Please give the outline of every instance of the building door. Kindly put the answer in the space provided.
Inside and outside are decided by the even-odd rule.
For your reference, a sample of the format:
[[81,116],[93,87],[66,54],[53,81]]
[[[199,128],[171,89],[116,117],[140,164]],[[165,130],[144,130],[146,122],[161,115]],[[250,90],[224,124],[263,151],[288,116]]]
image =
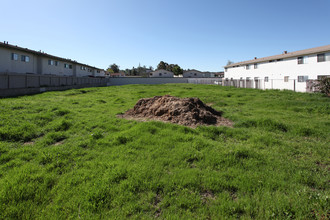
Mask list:
[[258,89],[259,89],[260,85],[259,87],[259,79],[255,79],[254,82],[255,80],[255,88]]

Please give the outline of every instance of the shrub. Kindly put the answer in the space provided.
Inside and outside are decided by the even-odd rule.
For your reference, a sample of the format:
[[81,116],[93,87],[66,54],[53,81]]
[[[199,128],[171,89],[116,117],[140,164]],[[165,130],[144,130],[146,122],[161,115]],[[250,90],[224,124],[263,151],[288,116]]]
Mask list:
[[330,77],[323,77],[322,79],[317,81],[317,82],[314,86],[316,89],[322,93],[326,94],[329,98],[330,96]]

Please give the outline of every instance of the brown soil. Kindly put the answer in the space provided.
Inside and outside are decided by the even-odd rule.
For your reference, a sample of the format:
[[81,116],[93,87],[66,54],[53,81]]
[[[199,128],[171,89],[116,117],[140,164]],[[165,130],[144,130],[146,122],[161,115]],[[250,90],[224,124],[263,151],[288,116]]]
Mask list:
[[232,126],[233,124],[231,121],[222,117],[222,112],[214,110],[214,109],[204,104],[200,99],[196,98],[180,98],[167,95],[163,96],[156,96],[152,98],[148,98],[140,99],[134,107],[123,114],[117,116],[122,118],[139,120],[141,121],[154,120],[167,122],[174,123],[191,127],[196,127],[199,125]]

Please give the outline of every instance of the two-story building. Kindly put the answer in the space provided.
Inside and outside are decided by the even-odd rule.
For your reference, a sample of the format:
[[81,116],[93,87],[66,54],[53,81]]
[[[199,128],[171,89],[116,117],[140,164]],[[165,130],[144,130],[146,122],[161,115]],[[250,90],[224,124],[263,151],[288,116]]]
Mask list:
[[76,61],[55,56],[40,51],[36,51],[8,44],[7,42],[0,42],[0,73],[40,74],[46,74],[64,76],[74,76],[78,77],[91,76],[97,77],[104,76],[105,72],[103,69],[90,66],[86,64],[80,63]]
[[292,52],[285,51],[281,54],[262,58],[255,58],[251,60],[235,63],[225,66],[225,78],[228,79],[240,80],[240,84],[245,84],[250,83],[252,88],[271,89],[288,89],[302,92],[306,91],[306,81],[319,79],[322,77],[330,77],[330,45],[319,47],[309,49]]
[[154,77],[169,78],[174,77],[174,76],[173,72],[162,69],[158,70],[157,70],[149,73],[149,77]]

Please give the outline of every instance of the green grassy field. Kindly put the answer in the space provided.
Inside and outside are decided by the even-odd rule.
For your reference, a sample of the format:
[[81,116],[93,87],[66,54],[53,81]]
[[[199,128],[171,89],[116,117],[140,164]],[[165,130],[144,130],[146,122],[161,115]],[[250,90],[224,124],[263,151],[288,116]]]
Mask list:
[[[286,91],[241,89],[208,85],[178,84],[162,85],[132,85],[51,92],[30,96],[0,99],[0,219],[24,219],[37,218],[41,219],[94,218],[121,218],[212,219],[232,218],[283,219],[326,219],[330,217],[329,187],[330,147],[330,99],[319,94],[308,94]],[[197,97],[214,108],[224,112],[224,116],[235,122],[234,127],[198,127],[194,129],[162,122],[139,122],[116,118],[116,114],[124,112],[134,106],[138,99],[167,94],[180,97]]]

